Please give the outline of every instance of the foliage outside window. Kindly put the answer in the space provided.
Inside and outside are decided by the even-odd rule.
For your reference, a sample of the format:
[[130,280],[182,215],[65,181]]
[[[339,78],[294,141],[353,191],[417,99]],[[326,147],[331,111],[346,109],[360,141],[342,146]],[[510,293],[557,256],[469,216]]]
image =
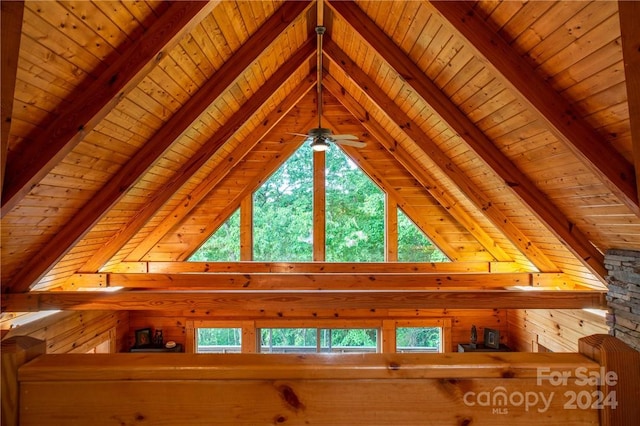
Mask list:
[[435,353],[440,352],[442,346],[441,333],[441,327],[396,327],[396,352],[433,352]]
[[264,353],[305,353],[324,352],[333,353],[356,352],[376,352],[378,347],[378,329],[360,329],[356,328],[342,329],[320,328],[262,328],[260,332],[260,351]]
[[241,352],[242,346],[242,328],[198,328],[196,336],[196,353],[237,353]]
[[240,261],[240,212],[238,208],[218,229],[188,260],[191,261]]
[[[295,152],[253,195],[253,261],[311,261],[313,257],[313,152],[303,147]],[[340,148],[332,145],[326,153],[326,262],[384,262],[384,237],[385,233],[384,194],[359,167],[348,158]],[[398,260],[405,262],[445,262],[449,260],[406,215],[402,210],[398,208]],[[229,218],[189,260],[194,261],[240,261],[240,213],[238,208]]]
[[331,146],[326,152],[326,260],[330,262],[384,262],[384,194],[359,167],[350,160],[338,147]]
[[450,261],[426,236],[399,207],[398,209],[398,261],[403,262],[446,262]]
[[253,259],[257,261],[311,261],[313,257],[313,158],[311,149],[299,149],[253,194]]

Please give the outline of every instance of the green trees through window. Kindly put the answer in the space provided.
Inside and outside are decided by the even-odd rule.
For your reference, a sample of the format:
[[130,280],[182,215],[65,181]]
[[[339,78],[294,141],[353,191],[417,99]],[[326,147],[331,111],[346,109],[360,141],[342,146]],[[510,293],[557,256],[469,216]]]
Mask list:
[[355,164],[337,147],[331,146],[326,155],[326,260],[330,262],[379,262],[384,261],[384,194],[362,171],[359,167]]
[[[303,262],[313,260],[313,152],[304,144],[253,194],[253,261],[280,261]],[[385,242],[384,193],[372,180],[335,145],[326,152],[326,248],[326,262],[381,262],[385,260]],[[441,262],[449,260],[399,208],[398,217],[398,260],[408,262]],[[191,256],[190,261],[240,261],[240,228],[239,209]]]
[[253,259],[257,261],[311,261],[313,256],[313,237],[312,233],[313,215],[313,158],[311,149],[299,149],[253,194]]

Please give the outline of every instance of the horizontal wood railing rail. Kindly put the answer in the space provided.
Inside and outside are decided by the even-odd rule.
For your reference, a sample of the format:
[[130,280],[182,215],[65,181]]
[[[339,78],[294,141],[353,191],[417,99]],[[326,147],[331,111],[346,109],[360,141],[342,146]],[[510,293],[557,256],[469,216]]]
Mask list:
[[[427,420],[438,425],[499,425],[503,424],[570,425],[598,424],[623,425],[637,413],[638,365],[635,351],[620,351],[619,343],[611,344],[609,335],[581,341],[581,353],[458,353],[436,354],[323,354],[301,355],[231,354],[172,354],[44,355],[20,368],[20,415],[22,425],[77,424],[105,425],[146,423],[153,424],[208,425],[222,424],[247,425],[274,424],[425,425]],[[620,371],[606,370],[608,361]]]

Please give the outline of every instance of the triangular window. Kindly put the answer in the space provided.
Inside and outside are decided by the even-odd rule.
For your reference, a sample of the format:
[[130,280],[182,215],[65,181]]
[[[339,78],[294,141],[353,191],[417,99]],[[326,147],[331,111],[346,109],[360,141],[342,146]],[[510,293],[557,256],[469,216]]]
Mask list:
[[216,231],[188,260],[191,261],[240,261],[240,211],[238,208]]
[[312,234],[313,216],[313,152],[305,144],[288,159],[281,166],[253,195],[253,261],[311,261],[313,257],[313,238]]
[[381,262],[385,260],[384,247],[385,222],[384,217],[384,193],[341,149],[332,145],[326,153],[326,262]]
[[448,262],[450,261],[445,254],[436,247],[428,238],[402,210],[398,208],[397,216],[398,218],[398,261],[403,262]]

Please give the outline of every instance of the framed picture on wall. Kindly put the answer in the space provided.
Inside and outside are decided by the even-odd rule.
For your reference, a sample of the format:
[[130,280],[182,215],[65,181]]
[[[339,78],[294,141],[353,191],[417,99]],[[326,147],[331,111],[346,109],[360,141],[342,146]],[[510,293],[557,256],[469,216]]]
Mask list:
[[144,329],[139,329],[135,331],[135,346],[138,347],[148,345],[150,345],[152,342],[151,328],[142,328]]
[[484,330],[484,346],[488,348],[496,349],[500,349],[500,341],[499,330],[486,328]]

